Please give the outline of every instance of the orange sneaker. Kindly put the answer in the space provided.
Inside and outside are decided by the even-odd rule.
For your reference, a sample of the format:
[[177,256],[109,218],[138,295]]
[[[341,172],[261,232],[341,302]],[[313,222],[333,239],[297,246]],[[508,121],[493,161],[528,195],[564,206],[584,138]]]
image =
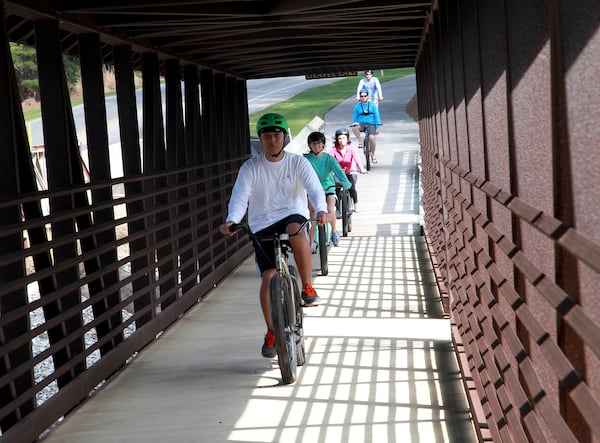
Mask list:
[[319,304],[320,298],[311,284],[306,284],[302,292],[301,296],[305,306],[315,306]]
[[274,358],[277,354],[275,343],[275,338],[274,333],[269,329],[265,336],[264,341],[262,348],[262,356],[268,358]]

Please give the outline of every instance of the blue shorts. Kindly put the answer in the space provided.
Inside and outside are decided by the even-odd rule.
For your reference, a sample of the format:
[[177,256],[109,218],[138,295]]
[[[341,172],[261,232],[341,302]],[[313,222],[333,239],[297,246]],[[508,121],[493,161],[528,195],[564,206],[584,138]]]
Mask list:
[[[272,240],[258,241],[253,239],[253,244],[255,252],[255,259],[261,275],[266,270],[275,268],[274,243]],[[291,223],[303,223],[307,220],[304,216],[297,214],[288,216],[272,225],[255,233],[256,236],[261,237],[266,237],[271,236],[277,233],[285,233],[287,226]]]

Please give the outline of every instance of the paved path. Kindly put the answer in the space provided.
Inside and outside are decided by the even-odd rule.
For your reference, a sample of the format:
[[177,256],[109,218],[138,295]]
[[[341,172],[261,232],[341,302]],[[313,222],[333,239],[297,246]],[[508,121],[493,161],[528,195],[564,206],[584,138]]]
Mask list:
[[[258,303],[259,281],[252,258],[246,261],[201,303],[145,350],[119,376],[91,398],[50,435],[47,442],[126,443],[191,442],[305,442],[309,443],[462,442],[475,441],[452,347],[449,321],[442,313],[435,281],[423,238],[419,236],[419,206],[417,125],[404,114],[404,105],[415,91],[414,76],[384,84],[386,101],[379,104],[385,124],[377,155],[379,163],[358,181],[360,212],[353,217],[353,231],[329,252],[329,276],[318,276],[319,260],[314,256],[315,284],[324,304],[306,310],[305,328],[308,358],[294,385],[281,385],[277,362],[259,357],[264,327]],[[325,116],[328,141],[338,127],[350,124],[353,97]]]

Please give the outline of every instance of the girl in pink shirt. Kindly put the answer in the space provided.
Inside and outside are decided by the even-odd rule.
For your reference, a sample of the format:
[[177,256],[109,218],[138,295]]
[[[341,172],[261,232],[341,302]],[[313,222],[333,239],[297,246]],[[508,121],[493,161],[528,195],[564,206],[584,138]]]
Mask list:
[[358,200],[356,188],[356,174],[352,173],[358,170],[361,173],[367,173],[363,166],[358,152],[351,143],[350,140],[349,131],[344,128],[339,128],[335,133],[335,144],[329,150],[329,154],[333,156],[339,163],[352,185],[349,190],[350,195],[354,203],[354,210],[357,211],[357,206]]

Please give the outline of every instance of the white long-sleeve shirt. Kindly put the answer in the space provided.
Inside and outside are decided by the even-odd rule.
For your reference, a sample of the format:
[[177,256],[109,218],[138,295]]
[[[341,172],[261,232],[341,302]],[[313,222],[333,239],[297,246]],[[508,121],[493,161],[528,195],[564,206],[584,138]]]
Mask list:
[[371,100],[381,100],[383,96],[381,84],[378,78],[373,76],[370,81],[366,78],[361,79],[358,84],[356,92],[356,99],[359,100],[360,98],[360,91],[364,88],[369,92],[369,96]]
[[228,206],[227,222],[239,223],[248,210],[248,224],[252,232],[257,232],[271,225],[292,214],[299,214],[309,218],[307,193],[317,212],[327,212],[327,207],[324,192],[317,175],[309,162],[303,156],[284,151],[284,156],[282,160],[275,162],[268,161],[263,154],[253,157],[245,162],[240,169],[234,186]]

